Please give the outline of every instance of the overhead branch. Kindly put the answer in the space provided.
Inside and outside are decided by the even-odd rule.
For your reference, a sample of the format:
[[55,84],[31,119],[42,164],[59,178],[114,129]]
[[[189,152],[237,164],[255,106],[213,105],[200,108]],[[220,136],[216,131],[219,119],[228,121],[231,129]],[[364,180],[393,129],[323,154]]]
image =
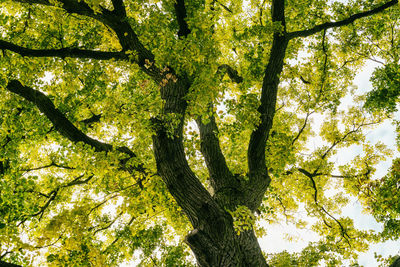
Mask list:
[[[0,260],[0,266],[7,267],[22,267],[22,266],[10,263],[5,262]],[[7,254],[9,254],[13,252],[9,252],[8,251],[4,254],[4,258]],[[3,258],[3,255],[1,255],[0,259]]]
[[178,36],[181,37],[187,37],[191,32],[188,25],[186,21],[187,14],[184,0],[177,0],[175,4],[174,3],[175,12],[177,19],[177,20],[179,27]]
[[27,168],[21,169],[21,171],[28,172],[40,170],[52,167],[62,168],[63,169],[67,169],[72,170],[70,169],[75,169],[75,168],[63,165],[61,165],[52,161],[51,163],[46,165],[32,168]]
[[[101,142],[88,136],[72,124],[54,105],[50,98],[43,93],[30,87],[22,85],[18,80],[10,80],[6,88],[6,89],[20,96],[36,105],[41,112],[51,121],[57,131],[66,138],[75,143],[82,142],[94,148],[98,152],[108,152],[113,150],[113,146],[109,144]],[[136,157],[136,154],[126,147],[117,147],[116,150],[126,154],[130,157]],[[136,171],[145,172],[143,166],[137,166]]]
[[[312,184],[312,186],[314,190],[314,201],[315,205],[319,208],[319,210],[329,217],[335,221],[338,226],[339,226],[342,237],[346,240],[347,244],[351,247],[351,244],[349,240],[351,238],[345,229],[342,223],[327,211],[324,207],[324,206],[319,203],[318,196],[318,189],[315,181],[314,178],[316,175],[311,173],[304,169],[299,168],[299,172],[300,172],[309,178]],[[331,228],[333,227],[324,220],[326,219],[323,219],[324,223],[329,227]]]
[[136,55],[134,58],[135,63],[139,65],[141,69],[158,83],[162,82],[169,73],[174,74],[172,70],[164,73],[157,67],[156,67],[154,54],[143,45],[129,23],[124,12],[121,13],[123,6],[122,0],[117,0],[113,2],[114,8],[117,7],[113,12],[101,6],[97,6],[99,10],[93,10],[88,4],[83,1],[73,0],[60,0],[56,2],[62,5],[55,5],[53,1],[43,0],[12,0],[17,2],[50,6],[54,8],[62,9],[66,12],[72,14],[76,14],[92,18],[111,28],[115,32],[124,51],[135,51]]
[[353,129],[352,129],[345,133],[344,134],[342,137],[334,141],[328,149],[321,155],[321,159],[325,159],[332,150],[339,144],[345,142],[347,138],[351,136],[353,134],[357,133],[364,127],[368,126],[375,125],[381,122],[380,120],[376,121],[369,122],[365,122],[365,119],[364,119],[361,124],[357,125],[359,126],[353,125]]
[[113,13],[110,11],[100,6],[98,8],[101,10],[94,11],[87,3],[83,1],[73,0],[61,0],[57,1],[39,0],[13,0],[11,1],[23,3],[32,4],[44,5],[62,9],[69,13],[73,14],[77,14],[90,17],[95,19],[104,23],[108,20],[108,17]]
[[71,181],[67,183],[61,185],[57,187],[47,194],[44,193],[31,190],[25,192],[34,192],[38,194],[43,197],[47,198],[47,200],[44,205],[40,207],[39,211],[35,213],[23,216],[22,219],[18,225],[18,226],[25,223],[28,219],[34,217],[39,216],[39,221],[41,220],[45,212],[52,203],[56,198],[62,188],[66,188],[71,187],[76,185],[87,184],[94,176],[95,175],[91,175],[86,178],[86,179],[82,180],[82,179],[85,175],[84,174],[75,178]]
[[126,17],[127,14],[126,13],[125,4],[124,6],[123,0],[111,0],[114,8],[114,12],[119,15],[123,17]]
[[258,109],[260,116],[260,123],[252,133],[250,139],[248,150],[249,181],[250,185],[249,196],[254,205],[258,206],[261,201],[270,181],[267,171],[265,156],[265,149],[270,129],[272,128],[273,119],[275,115],[278,87],[280,81],[279,77],[282,71],[285,54],[288,43],[286,36],[285,27],[284,0],[273,0],[271,9],[273,22],[280,22],[283,27],[283,32],[275,32],[273,36],[273,43],[270,52],[270,59],[265,69],[261,95],[261,103]]
[[328,22],[321,24],[317,25],[310,29],[292,32],[288,34],[288,38],[291,39],[299,37],[306,37],[314,34],[318,32],[332,28],[340,27],[343,26],[348,25],[352,23],[356,20],[370,16],[381,12],[397,4],[399,0],[393,0],[370,10],[362,12],[352,15],[345,19],[339,21],[333,22]]
[[123,52],[110,52],[91,50],[87,50],[76,48],[47,49],[31,49],[16,45],[10,42],[0,40],[0,49],[4,50],[8,50],[20,54],[21,56],[36,57],[57,57],[64,58],[68,57],[73,58],[90,59],[105,60],[114,59],[121,60],[125,60],[129,57]]
[[27,86],[23,86],[18,80],[11,80],[6,87],[9,91],[19,95],[25,99],[31,102],[36,105],[41,112],[50,120],[59,133],[68,139],[75,143],[82,142],[89,145],[99,152],[102,151],[112,151],[112,146],[94,139],[86,135],[72,124],[54,105],[47,95],[41,92]]
[[308,112],[305,119],[303,124],[301,128],[295,138],[292,140],[291,145],[295,145],[294,144],[299,138],[304,131],[307,125],[309,116],[313,113],[315,112],[313,110],[312,112]]
[[215,10],[214,5],[214,3],[218,3],[223,9],[230,13],[233,13],[233,11],[225,5],[217,0],[213,0],[210,5],[211,5],[211,10]]
[[85,125],[89,125],[89,126],[94,123],[99,122],[102,116],[101,114],[95,115],[97,114],[93,114],[91,117],[80,121],[81,122],[85,124]]
[[200,117],[196,119],[196,122],[200,131],[201,144],[200,148],[206,163],[210,176],[211,185],[213,188],[216,194],[223,188],[229,187],[233,188],[239,186],[235,182],[234,177],[227,166],[225,158],[221,150],[218,137],[217,135],[218,131],[214,116],[211,116],[208,123],[205,125]]
[[240,76],[237,70],[236,70],[227,64],[223,64],[219,66],[218,69],[219,72],[225,71],[226,73],[232,81],[238,83],[242,83],[243,81],[243,77]]

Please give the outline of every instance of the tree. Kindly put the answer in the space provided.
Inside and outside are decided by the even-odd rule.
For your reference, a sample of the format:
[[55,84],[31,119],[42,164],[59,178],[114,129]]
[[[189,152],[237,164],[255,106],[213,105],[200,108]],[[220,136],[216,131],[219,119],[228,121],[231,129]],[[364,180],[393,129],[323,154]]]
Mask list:
[[[392,221],[391,233],[399,233],[398,205],[387,200],[381,190],[399,198],[392,185],[398,180],[383,178],[383,184],[372,179],[376,164],[390,154],[383,144],[372,145],[365,141],[363,129],[380,123],[386,115],[376,110],[369,112],[361,108],[366,97],[356,96],[356,106],[341,110],[341,100],[349,91],[352,78],[367,59],[382,60],[388,66],[398,63],[398,1],[351,1],[347,3],[328,1],[216,1],[156,1],[2,0],[1,5],[1,97],[0,212],[0,260],[23,264],[40,255],[53,266],[112,266],[129,259],[140,249],[142,265],[186,266],[192,264],[185,243],[189,246],[200,266],[268,266],[266,258],[274,265],[285,266],[284,261],[307,267],[324,262],[338,266],[343,259],[355,260],[358,252],[367,249],[368,243],[398,236],[355,229],[351,218],[339,216],[351,196],[357,196],[374,216]],[[307,223],[295,213],[301,208],[316,220],[311,229],[321,235],[321,241],[311,244],[300,254],[263,255],[256,237],[264,232],[254,221],[281,222],[285,219],[302,227]],[[336,167],[332,159],[337,150],[355,144],[363,144],[365,153],[344,165]],[[324,144],[312,151],[308,143],[316,132]],[[319,132],[309,122],[319,114],[326,118]],[[326,192],[329,188],[341,188],[330,198]],[[174,240],[173,235],[185,236],[185,242]],[[387,203],[387,209],[373,203]],[[370,103],[381,103],[371,98]]]

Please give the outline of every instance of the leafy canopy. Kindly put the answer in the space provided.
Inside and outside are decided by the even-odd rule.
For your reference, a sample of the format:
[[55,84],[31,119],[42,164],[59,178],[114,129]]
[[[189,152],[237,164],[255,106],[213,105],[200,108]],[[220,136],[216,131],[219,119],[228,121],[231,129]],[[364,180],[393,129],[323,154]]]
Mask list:
[[[288,222],[315,231],[322,238],[297,254],[282,253],[268,256],[272,266],[315,266],[324,261],[332,265],[340,265],[345,258],[356,262],[357,253],[367,250],[369,243],[398,238],[400,233],[399,160],[395,160],[389,173],[384,178],[374,179],[375,165],[393,153],[381,143],[371,144],[366,141],[365,131],[387,118],[380,110],[394,111],[400,94],[399,43],[399,5],[348,21],[352,16],[385,5],[386,1],[376,0],[356,1],[286,0],[285,25],[271,18],[271,1],[205,0],[185,1],[186,17],[180,17],[174,0],[161,1],[51,0],[0,0],[1,58],[0,63],[0,260],[24,264],[45,262],[50,266],[113,266],[135,258],[144,266],[188,266],[194,262],[182,238],[190,229],[189,222],[160,177],[154,156],[152,138],[158,127],[154,120],[160,120],[172,139],[183,119],[180,114],[162,112],[168,107],[160,89],[184,76],[191,84],[184,98],[187,103],[184,120],[183,143],[190,166],[204,186],[211,188],[208,171],[202,155],[200,133],[194,121],[200,125],[213,123],[219,127],[215,132],[229,168],[244,184],[248,178],[247,146],[251,134],[261,123],[259,107],[265,67],[272,59],[270,53],[274,34],[292,33],[285,55],[285,62],[281,74],[274,121],[265,149],[266,164],[272,181],[256,214],[245,206],[225,207],[233,217],[237,233],[254,228],[258,236],[268,234],[268,224]],[[341,210],[352,197],[358,197],[365,210],[385,224],[381,233],[356,229],[351,218],[341,216]],[[366,96],[357,95],[351,80],[368,59],[382,62],[371,78],[374,88],[366,102],[369,112],[363,108]],[[335,154],[354,145],[363,146],[363,152],[351,161],[339,166],[335,164]],[[340,103],[346,95],[354,96],[352,106],[344,107]],[[125,19],[117,23],[112,20],[111,12]],[[123,40],[129,39],[135,45],[129,50]],[[330,25],[334,21],[347,21],[339,25]],[[320,117],[325,120],[320,126],[316,123]],[[313,220],[305,220],[302,210]],[[328,25],[319,29],[316,25]]]

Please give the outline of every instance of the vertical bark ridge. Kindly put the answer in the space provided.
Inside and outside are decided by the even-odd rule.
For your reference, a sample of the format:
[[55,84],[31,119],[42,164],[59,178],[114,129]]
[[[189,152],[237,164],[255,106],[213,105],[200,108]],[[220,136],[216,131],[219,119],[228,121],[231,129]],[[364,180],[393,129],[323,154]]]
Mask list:
[[274,0],[272,4],[272,18],[273,22],[280,22],[283,30],[275,32],[273,36],[273,43],[270,52],[270,58],[265,70],[264,75],[261,96],[261,103],[258,109],[261,121],[257,128],[252,132],[248,148],[248,156],[249,178],[248,192],[247,197],[250,209],[254,210],[261,202],[264,194],[270,182],[270,177],[268,176],[265,159],[265,149],[270,129],[272,128],[273,120],[275,114],[275,110],[279,81],[279,76],[282,72],[285,54],[286,49],[289,41],[286,37],[284,10],[284,0]]
[[[236,179],[227,166],[225,158],[221,150],[218,135],[218,130],[214,116],[210,116],[210,121],[205,125],[200,118],[196,118],[196,122],[200,131],[201,145],[200,149],[203,156],[209,172],[211,185],[214,191],[215,196],[218,200],[218,195],[230,194],[229,200],[222,196],[220,197],[226,199],[226,200],[219,203],[223,205],[225,201],[234,202],[238,195],[238,191],[241,183]],[[228,202],[224,205],[227,206]]]

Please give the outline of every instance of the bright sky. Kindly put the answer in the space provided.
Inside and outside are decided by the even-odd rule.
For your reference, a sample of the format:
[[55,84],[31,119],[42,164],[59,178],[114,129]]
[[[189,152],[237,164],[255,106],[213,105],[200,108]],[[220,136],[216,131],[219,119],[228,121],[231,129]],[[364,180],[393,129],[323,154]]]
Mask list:
[[[319,240],[318,236],[313,232],[309,230],[300,230],[291,225],[267,225],[267,235],[259,240],[261,248],[267,253],[273,253],[285,250],[289,252],[300,252],[309,242]],[[372,244],[367,252],[360,254],[358,263],[365,267],[376,267],[378,264],[374,257],[374,252],[385,257],[392,255],[400,255],[400,241],[389,241],[384,243]],[[366,230],[371,229],[379,231],[382,227],[372,216],[362,213],[362,208],[359,202],[354,199],[343,211],[343,216],[348,216],[354,219],[355,228]],[[384,143],[394,151],[394,157],[400,156],[395,145],[395,128],[390,121],[387,121],[369,132],[366,139],[374,144],[380,141]],[[355,78],[354,83],[358,88],[357,92],[364,93],[371,90],[372,86],[369,80],[374,69],[379,64],[369,62]],[[360,147],[354,146],[350,148],[343,149],[337,153],[337,157],[341,162],[346,162],[352,159],[361,152]],[[377,178],[384,176],[391,165],[391,160],[378,164],[375,176]],[[297,237],[296,241],[290,242],[284,239],[285,233]],[[344,105],[350,104],[350,98],[345,100]],[[394,116],[400,120],[400,114],[399,112]]]
[[[281,225],[264,225],[267,231],[267,235],[259,239],[260,246],[265,253],[276,253],[286,250],[289,252],[299,252],[311,242],[319,240],[319,236],[310,230],[298,229],[294,226],[283,222]],[[400,241],[389,241],[384,243],[372,244],[367,252],[360,254],[358,263],[365,267],[377,267],[378,264],[374,257],[374,253],[379,254],[386,258],[391,255],[400,255]],[[362,208],[359,202],[354,198],[350,203],[343,211],[343,216],[348,216],[354,219],[354,223],[356,228],[364,230],[373,229],[377,231],[381,231],[382,225],[378,224],[372,216],[362,213]],[[367,140],[374,144],[379,141],[384,143],[394,151],[394,157],[400,157],[395,144],[395,128],[390,121],[389,120],[367,133]],[[373,71],[378,65],[377,63],[369,62],[355,78],[354,83],[358,88],[357,93],[361,94],[370,91],[372,87],[369,81]],[[336,156],[338,163],[342,164],[349,161],[362,152],[361,146],[354,146],[339,151]],[[385,175],[388,169],[391,165],[391,159],[379,164],[374,178],[379,178]],[[138,265],[137,261],[126,262],[120,265],[122,267],[130,267]],[[351,98],[345,98],[341,105],[351,105]],[[293,241],[289,241],[284,237],[288,235],[294,237]],[[400,111],[394,116],[400,120]],[[315,124],[321,123],[314,119]],[[317,140],[315,146],[319,145]]]

